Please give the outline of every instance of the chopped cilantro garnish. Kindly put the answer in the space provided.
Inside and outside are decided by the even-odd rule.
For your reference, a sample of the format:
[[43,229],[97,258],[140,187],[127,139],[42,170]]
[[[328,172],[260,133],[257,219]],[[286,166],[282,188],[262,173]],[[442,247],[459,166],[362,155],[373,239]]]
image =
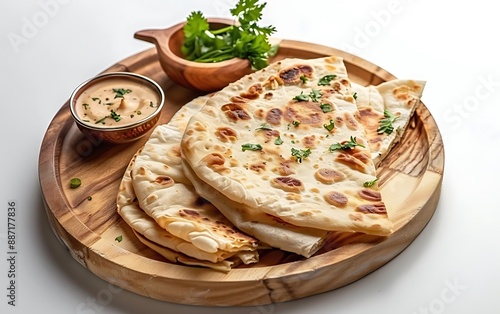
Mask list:
[[384,118],[379,121],[380,125],[377,129],[377,133],[380,134],[384,133],[388,134],[392,133],[394,129],[393,124],[398,117],[389,112],[388,110],[384,109]]
[[275,145],[282,145],[283,143],[283,141],[279,135],[274,142]]
[[330,112],[333,111],[333,107],[329,104],[327,103],[323,103],[325,104],[320,104],[320,107],[324,113]]
[[375,179],[371,181],[367,181],[363,183],[363,186],[366,187],[371,187],[380,179],[378,178]]
[[241,145],[242,149],[242,151],[250,150],[255,151],[261,150],[263,149],[261,145],[260,144],[256,144],[246,143]]
[[309,148],[305,150],[299,149],[291,148],[291,155],[297,158],[297,162],[301,163],[303,159],[308,157],[311,153],[311,151]]
[[77,178],[72,178],[70,181],[70,188],[72,188],[72,189],[80,187],[82,182],[81,183],[81,179]]
[[324,124],[323,126],[326,130],[330,131],[333,130],[334,126],[335,127],[334,121],[330,119],[328,124]]
[[272,129],[271,125],[267,124],[268,123],[264,123],[259,127],[255,129],[258,130],[272,130]]
[[344,143],[337,143],[333,144],[329,147],[329,151],[331,152],[337,150],[342,150],[351,149],[355,147],[355,146],[359,146],[364,148],[366,147],[356,141],[356,137],[353,137],[351,136],[349,141],[345,141]]
[[330,85],[330,82],[337,77],[335,76],[337,75],[325,75],[327,76],[324,76],[318,81],[318,85],[321,86],[325,86]]
[[120,115],[114,111],[112,110],[111,109],[110,117],[116,121],[117,122],[118,122],[122,119]]
[[113,88],[113,92],[117,93],[116,94],[114,98],[124,98],[124,95],[133,91],[129,89],[117,88],[119,89]]

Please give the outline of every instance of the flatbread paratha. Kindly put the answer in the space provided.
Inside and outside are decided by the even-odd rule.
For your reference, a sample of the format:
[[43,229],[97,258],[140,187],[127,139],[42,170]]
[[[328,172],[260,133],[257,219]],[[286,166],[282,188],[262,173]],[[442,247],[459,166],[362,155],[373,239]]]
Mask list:
[[176,237],[191,243],[199,249],[209,253],[214,253],[220,250],[228,252],[255,251],[257,247],[257,240],[240,232],[212,205],[196,194],[190,183],[183,173],[179,147],[182,134],[179,130],[190,115],[190,111],[195,111],[205,103],[203,98],[186,104],[174,115],[169,123],[157,126],[137,157],[131,171],[132,183],[139,206],[161,227]]
[[352,85],[353,89],[357,95],[357,104],[360,115],[372,153],[372,158],[376,166],[383,160],[395,144],[399,141],[407,127],[411,117],[419,103],[426,83],[425,81],[398,79],[382,83],[377,86],[370,85],[365,87],[354,83]]
[[[269,215],[261,211],[257,211],[242,204],[226,200],[215,191],[206,191],[205,196],[202,200],[196,193],[189,176],[182,167],[182,160],[180,154],[180,141],[186,125],[190,117],[195,114],[209,97],[201,97],[183,106],[167,125],[158,127],[151,136],[144,148],[139,155],[132,171],[134,188],[141,203],[141,207],[154,219],[156,225],[189,243],[193,243],[203,250],[208,250],[200,246],[196,238],[193,242],[186,231],[178,230],[183,225],[177,221],[172,222],[177,217],[176,210],[197,204],[197,211],[203,210],[207,206],[211,212],[215,212],[212,203],[219,210],[217,220],[227,219],[240,230],[260,241],[259,247],[270,246],[309,257],[319,249],[328,235],[327,231],[294,226]],[[157,181],[176,182],[169,186],[160,185]],[[219,251],[224,252],[231,249],[221,245]],[[212,204],[202,201],[208,199]],[[198,184],[194,184],[198,188],[203,188]],[[188,225],[192,228],[191,221]]]
[[391,233],[392,225],[378,189],[375,166],[372,160],[365,132],[360,120],[353,91],[342,59],[334,56],[312,60],[286,59],[273,64],[262,70],[246,76],[215,94],[198,113],[191,118],[184,134],[181,146],[183,158],[195,176],[232,201],[258,210],[296,226],[333,231],[362,232],[377,235],[387,235]]
[[[172,221],[181,222],[183,226],[190,226],[187,234],[182,232],[181,228],[174,228],[177,234],[170,232],[157,223],[155,219],[147,214],[140,206],[133,182],[133,170],[137,164],[138,160],[144,159],[144,156],[159,158],[161,156],[145,155],[144,149],[151,151],[150,145],[161,135],[163,130],[168,125],[160,125],[155,129],[146,143],[132,158],[123,176],[117,196],[117,211],[138,236],[139,240],[171,261],[192,265],[208,267],[219,270],[228,270],[234,265],[241,263],[253,263],[258,261],[257,244],[256,240],[236,230],[228,220],[214,207],[194,194],[194,189],[179,189],[175,191],[180,199],[171,203],[165,203],[164,207],[175,206],[178,214],[173,210],[164,214],[172,216]],[[206,97],[202,97],[194,100],[183,107],[171,120],[173,124],[184,119],[185,115],[194,110],[198,110],[200,106],[204,104]],[[165,177],[152,183],[161,186],[148,189],[148,192],[160,194],[160,201]],[[217,246],[215,250],[208,246],[217,241],[224,244],[224,248],[229,248],[229,250],[224,250]],[[175,166],[169,173],[176,172]],[[168,164],[164,164],[165,169],[169,169]],[[175,178],[182,179],[182,175]],[[182,186],[184,183],[175,183]]]

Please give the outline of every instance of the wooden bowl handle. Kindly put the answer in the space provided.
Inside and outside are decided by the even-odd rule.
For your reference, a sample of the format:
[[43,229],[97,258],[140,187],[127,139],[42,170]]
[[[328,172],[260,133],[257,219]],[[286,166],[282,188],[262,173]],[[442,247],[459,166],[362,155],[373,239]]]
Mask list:
[[170,33],[172,28],[168,28],[170,29],[149,29],[137,31],[134,35],[134,38],[148,42],[155,44],[155,45],[158,44],[160,36],[161,37],[167,37]]

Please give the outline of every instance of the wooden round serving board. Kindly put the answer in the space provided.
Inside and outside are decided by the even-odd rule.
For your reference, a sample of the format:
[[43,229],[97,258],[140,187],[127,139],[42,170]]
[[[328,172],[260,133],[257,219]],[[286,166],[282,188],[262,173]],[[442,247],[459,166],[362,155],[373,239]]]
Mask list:
[[[424,228],[434,213],[439,199],[444,166],[444,152],[442,140],[436,123],[424,104],[419,105],[402,140],[378,167],[382,195],[395,226],[395,232],[387,238],[372,237],[360,234],[336,233],[318,254],[308,259],[278,250],[271,250],[262,256],[259,263],[234,269],[227,273],[201,268],[172,264],[137,240],[129,227],[116,212],[115,200],[119,184],[130,159],[146,140],[147,136],[133,143],[115,145],[87,140],[80,132],[71,118],[68,103],[65,103],[50,124],[43,140],[39,158],[39,177],[47,214],[54,232],[76,260],[99,277],[120,287],[151,298],[177,303],[197,305],[238,306],[260,305],[297,299],[339,288],[368,274],[390,261],[410,244]],[[129,71],[145,75],[157,81],[165,91],[166,101],[160,123],[166,123],[179,108],[199,94],[174,84],[161,70],[155,47],[121,61],[104,71]],[[283,40],[275,60],[287,57],[314,58],[330,55],[343,56],[351,80],[364,85],[379,83],[396,78],[384,70],[362,59],[335,49],[297,41]],[[72,190],[68,184],[73,176],[82,179],[82,186]],[[122,242],[114,240],[122,235]]]

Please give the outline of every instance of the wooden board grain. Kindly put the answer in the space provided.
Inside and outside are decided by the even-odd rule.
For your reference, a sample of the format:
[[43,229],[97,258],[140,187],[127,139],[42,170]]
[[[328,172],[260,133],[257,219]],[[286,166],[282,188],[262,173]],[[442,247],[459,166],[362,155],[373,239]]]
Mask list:
[[[135,142],[124,144],[109,144],[84,138],[71,118],[68,103],[65,103],[50,124],[43,140],[39,157],[39,178],[48,218],[54,232],[76,261],[101,278],[120,287],[151,298],[177,303],[197,305],[240,306],[260,305],[297,299],[335,289],[359,279],[387,263],[408,246],[424,228],[435,212],[439,198],[444,166],[444,149],[439,130],[431,114],[423,103],[419,105],[403,138],[380,165],[378,171],[380,179],[382,195],[395,225],[394,233],[384,238],[357,234],[335,233],[319,253],[308,259],[278,250],[271,250],[262,256],[258,264],[236,268],[227,273],[201,268],[172,264],[140,242],[116,212],[116,193],[126,167],[130,159],[146,140],[147,136]],[[364,85],[381,83],[396,77],[372,63],[336,49],[297,41],[283,40],[276,60],[288,57],[311,58],[334,55],[343,57],[351,80]],[[159,65],[156,50],[152,48],[117,63],[104,71],[130,71],[148,76],[158,82],[165,91],[166,101],[160,123],[166,123],[181,106],[199,94],[174,84],[164,73]],[[70,189],[69,180],[79,176],[83,185],[77,189]],[[118,236],[122,236],[122,242],[114,240]]]

